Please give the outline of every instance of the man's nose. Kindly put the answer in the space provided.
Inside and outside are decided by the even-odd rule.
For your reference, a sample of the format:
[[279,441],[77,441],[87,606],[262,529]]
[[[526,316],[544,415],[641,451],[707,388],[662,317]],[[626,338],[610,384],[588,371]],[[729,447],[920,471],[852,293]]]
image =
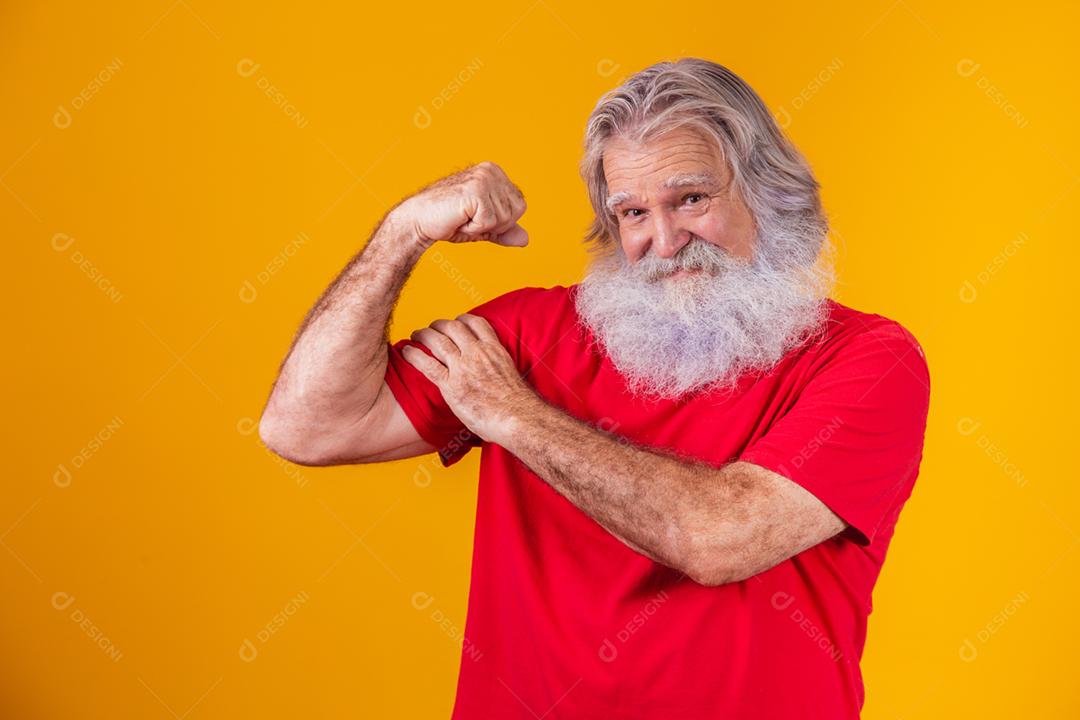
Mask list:
[[692,235],[689,231],[682,228],[676,220],[671,218],[667,213],[658,212],[654,214],[653,236],[651,244],[651,250],[656,256],[666,259],[673,258],[690,240]]

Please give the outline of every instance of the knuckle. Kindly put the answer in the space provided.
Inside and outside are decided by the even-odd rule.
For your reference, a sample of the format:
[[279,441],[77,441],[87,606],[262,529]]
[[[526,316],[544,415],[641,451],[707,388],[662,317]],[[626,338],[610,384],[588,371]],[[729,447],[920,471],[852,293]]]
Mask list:
[[455,319],[445,319],[440,321],[441,328],[444,335],[450,335],[450,331],[458,328],[461,323]]

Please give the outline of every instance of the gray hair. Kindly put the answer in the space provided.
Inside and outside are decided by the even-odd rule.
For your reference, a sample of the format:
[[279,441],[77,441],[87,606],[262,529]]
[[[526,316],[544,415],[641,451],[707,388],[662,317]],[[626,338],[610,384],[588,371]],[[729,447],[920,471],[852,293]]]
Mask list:
[[603,249],[619,237],[617,219],[608,208],[608,191],[602,158],[608,139],[618,136],[642,143],[683,125],[698,130],[715,142],[732,173],[732,189],[739,192],[756,222],[760,260],[768,265],[796,263],[810,265],[817,259],[828,230],[828,221],[820,201],[819,186],[806,160],[779,128],[769,110],[752,88],[732,71],[716,63],[698,58],[683,58],[674,62],[660,62],[630,76],[622,85],[601,97],[588,119],[580,168],[595,215],[585,237],[586,243]]

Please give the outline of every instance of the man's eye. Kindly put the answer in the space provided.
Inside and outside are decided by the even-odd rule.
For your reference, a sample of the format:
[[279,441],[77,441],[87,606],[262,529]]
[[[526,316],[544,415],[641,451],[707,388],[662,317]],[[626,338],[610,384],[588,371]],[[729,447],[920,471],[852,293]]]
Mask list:
[[691,204],[696,204],[701,201],[704,200],[705,196],[703,193],[692,193],[684,196],[684,202]]
[[639,213],[644,211],[637,208],[629,208],[623,211],[623,217],[635,218],[640,216],[630,213]]

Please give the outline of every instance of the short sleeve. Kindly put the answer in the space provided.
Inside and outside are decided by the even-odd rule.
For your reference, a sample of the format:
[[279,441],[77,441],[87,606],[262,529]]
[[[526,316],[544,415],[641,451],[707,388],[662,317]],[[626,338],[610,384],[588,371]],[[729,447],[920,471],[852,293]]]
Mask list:
[[[408,338],[387,343],[388,357],[385,380],[390,390],[419,435],[436,448],[443,466],[450,466],[462,458],[470,449],[482,445],[482,439],[469,430],[454,414],[444,399],[439,388],[404,358],[402,352],[405,347],[411,345],[432,356],[427,347]],[[467,311],[487,319],[520,369],[520,317],[524,287],[493,298]]]
[[841,345],[832,349],[804,386],[791,408],[737,458],[769,469],[791,479],[809,491],[845,521],[854,532],[856,543],[871,544],[884,520],[910,495],[921,460],[929,404],[930,380],[924,353],[916,339],[899,322],[887,321],[859,332]]

